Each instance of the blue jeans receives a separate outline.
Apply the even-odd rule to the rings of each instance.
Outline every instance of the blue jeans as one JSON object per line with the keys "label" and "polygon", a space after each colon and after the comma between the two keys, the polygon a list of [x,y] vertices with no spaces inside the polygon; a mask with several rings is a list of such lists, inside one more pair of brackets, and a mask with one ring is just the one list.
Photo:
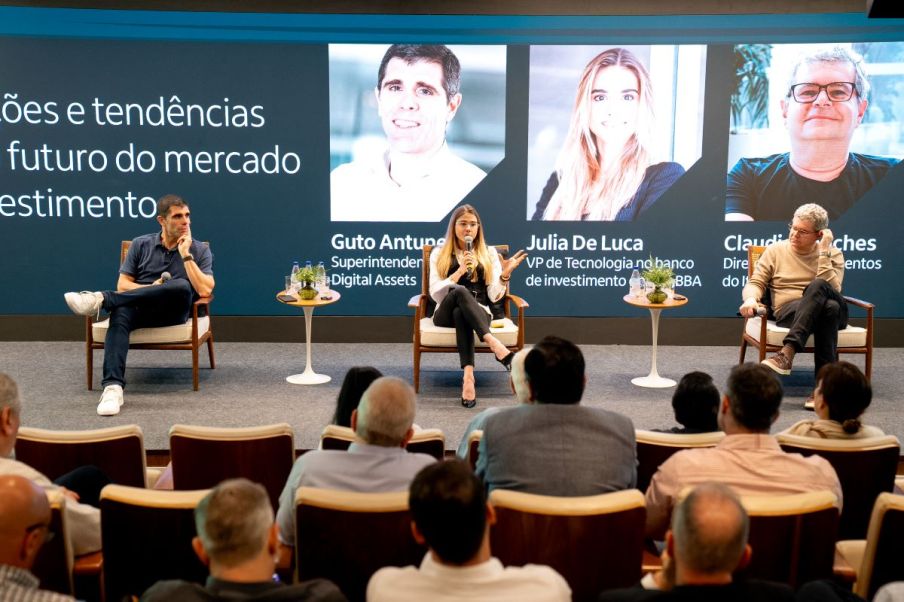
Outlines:
{"label": "blue jeans", "polygon": [[110,322],[104,345],[103,379],[102,386],[117,384],[125,387],[124,371],[129,347],[130,332],[139,328],[168,326],[183,323],[188,320],[191,310],[193,290],[188,280],[179,278],[170,280],[163,284],[138,288],[127,292],[104,291],[103,308],[110,313]]}

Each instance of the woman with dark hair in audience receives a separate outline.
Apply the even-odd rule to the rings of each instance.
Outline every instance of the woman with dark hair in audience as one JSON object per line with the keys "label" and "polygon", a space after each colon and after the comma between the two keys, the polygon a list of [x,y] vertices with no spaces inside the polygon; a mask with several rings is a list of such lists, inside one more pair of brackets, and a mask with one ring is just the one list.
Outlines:
{"label": "woman with dark hair in audience", "polygon": [[335,413],[332,419],[332,424],[351,428],[351,414],[357,407],[364,392],[374,380],[384,375],[374,367],[364,366],[366,367],[351,367],[346,374],[337,398]]}
{"label": "woman with dark hair in audience", "polygon": [[720,395],[710,375],[703,372],[696,371],[683,375],[671,399],[676,421],[682,425],[663,430],[654,429],[658,432],[663,432],[681,434],[693,434],[719,431],[717,417],[720,400]]}
{"label": "woman with dark hair in audience", "polygon": [[841,361],[824,365],[817,374],[817,383],[814,393],[814,409],[817,416],[817,420],[804,420],[796,423],[784,432],[788,434],[829,439],[856,439],[881,436],[885,434],[879,428],[862,424],[860,418],[871,402],[872,392],[870,383],[859,369],[849,362]]}

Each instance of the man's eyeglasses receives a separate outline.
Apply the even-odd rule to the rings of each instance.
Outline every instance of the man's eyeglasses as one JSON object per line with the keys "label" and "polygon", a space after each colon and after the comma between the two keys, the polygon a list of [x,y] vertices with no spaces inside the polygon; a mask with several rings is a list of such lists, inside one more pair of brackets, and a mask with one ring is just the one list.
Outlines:
{"label": "man's eyeglasses", "polygon": [[797,233],[798,235],[805,236],[812,235],[817,233],[817,231],[801,229],[800,228],[796,228],[793,224],[789,223],[788,226],[791,233]]}
{"label": "man's eyeglasses", "polygon": [[856,84],[852,82],[834,82],[823,85],[812,83],[801,83],[790,86],[790,94],[797,103],[811,103],[815,101],[819,95],[821,91],[825,90],[828,100],[835,102],[846,102],[851,98],[856,91]]}

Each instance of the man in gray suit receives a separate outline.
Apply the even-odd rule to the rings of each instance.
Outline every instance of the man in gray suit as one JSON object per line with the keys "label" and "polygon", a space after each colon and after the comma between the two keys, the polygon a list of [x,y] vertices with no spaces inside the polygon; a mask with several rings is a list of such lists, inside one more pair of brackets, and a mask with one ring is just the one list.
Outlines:
{"label": "man in gray suit", "polygon": [[525,369],[533,405],[521,405],[498,412],[487,419],[480,445],[476,471],[490,491],[497,488],[538,494],[564,496],[585,496],[632,488],[636,485],[636,465],[635,432],[631,419],[613,412],[579,405],[586,384],[584,356],[576,345],[559,337],[547,336],[536,345],[525,358]]}

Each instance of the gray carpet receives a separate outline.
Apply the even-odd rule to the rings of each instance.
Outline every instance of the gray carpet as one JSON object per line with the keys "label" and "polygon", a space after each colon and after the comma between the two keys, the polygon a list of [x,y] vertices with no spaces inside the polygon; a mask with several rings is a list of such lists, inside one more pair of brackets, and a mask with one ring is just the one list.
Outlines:
{"label": "gray carpet", "polygon": [[[206,369],[206,357],[202,356],[201,387],[197,393],[192,390],[189,352],[130,351],[125,404],[118,417],[99,418],[94,411],[101,392],[85,390],[83,342],[0,343],[0,369],[12,375],[20,384],[24,405],[23,425],[54,429],[87,429],[133,423],[142,426],[148,450],[168,449],[167,430],[174,423],[226,426],[246,426],[286,421],[295,428],[297,449],[315,448],[323,426],[329,422],[344,372],[353,365],[373,365],[385,373],[411,380],[411,346],[403,344],[314,344],[313,368],[334,378],[329,384],[313,386],[291,385],[284,377],[304,370],[304,344],[246,343],[217,343],[217,370]],[[582,346],[588,364],[588,382],[583,404],[608,408],[630,416],[637,428],[660,428],[674,425],[669,400],[674,389],[642,389],[631,384],[630,378],[648,373],[650,365],[649,346]],[[440,428],[446,433],[448,450],[455,448],[470,418],[481,408],[514,404],[506,372],[488,355],[477,356],[478,408],[470,411],[459,406],[460,376],[456,357],[450,354],[424,354],[416,422],[422,426]],[[904,396],[904,349],[876,349],[873,372],[874,399],[864,421],[904,440],[904,417],[898,407]],[[659,374],[674,378],[694,369],[711,373],[720,387],[737,359],[738,347],[670,347],[659,348]],[[800,355],[792,375],[784,378],[786,398],[773,432],[814,414],[801,409],[804,399],[813,386],[812,356]],[[99,385],[102,354],[95,351],[95,382]],[[862,357],[846,356],[861,367]]]}

